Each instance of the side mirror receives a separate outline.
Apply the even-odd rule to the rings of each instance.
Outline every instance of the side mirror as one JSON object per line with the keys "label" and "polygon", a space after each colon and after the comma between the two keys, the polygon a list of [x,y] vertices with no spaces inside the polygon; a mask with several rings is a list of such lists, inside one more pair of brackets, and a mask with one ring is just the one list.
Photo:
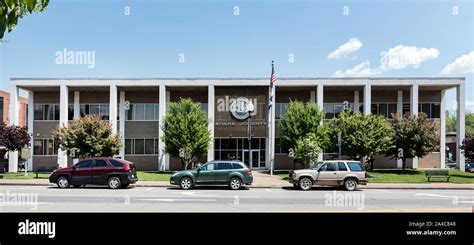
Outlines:
{"label": "side mirror", "polygon": [[198,174],[201,170],[201,168],[198,168],[197,170]]}
{"label": "side mirror", "polygon": [[317,171],[320,172],[322,171],[322,168],[318,168]]}
{"label": "side mirror", "polygon": [[73,170],[76,170],[76,166],[74,164],[72,167]]}

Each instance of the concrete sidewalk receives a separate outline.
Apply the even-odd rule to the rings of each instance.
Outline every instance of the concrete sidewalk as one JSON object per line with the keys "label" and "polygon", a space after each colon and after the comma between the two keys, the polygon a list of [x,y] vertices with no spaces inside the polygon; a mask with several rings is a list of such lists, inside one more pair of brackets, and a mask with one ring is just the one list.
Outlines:
{"label": "concrete sidewalk", "polygon": [[[359,185],[359,189],[445,189],[474,190],[474,184],[460,184],[441,182],[433,182],[429,183],[418,184],[400,183],[369,183],[366,185]],[[266,173],[262,172],[253,171],[254,179],[253,184],[248,188],[289,188],[293,186],[287,181],[283,180],[277,175],[272,176]],[[48,179],[0,179],[0,185],[28,185],[51,186],[56,186],[50,183]],[[142,187],[171,187],[168,181],[139,181],[133,186]]]}

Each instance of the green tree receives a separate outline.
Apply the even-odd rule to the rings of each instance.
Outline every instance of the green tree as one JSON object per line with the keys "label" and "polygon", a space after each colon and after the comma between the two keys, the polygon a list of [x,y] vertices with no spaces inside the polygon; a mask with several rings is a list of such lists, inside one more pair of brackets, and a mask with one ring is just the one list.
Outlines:
{"label": "green tree", "polygon": [[301,162],[303,166],[303,168],[307,168],[313,163],[317,161],[318,157],[322,150],[321,149],[319,145],[319,143],[315,134],[310,132],[307,136],[300,139],[296,142],[296,145],[294,151],[294,158]]}
{"label": "green tree", "polygon": [[337,142],[337,136],[339,132],[341,133],[342,147],[342,154],[353,159],[359,160],[363,159],[367,164],[369,171],[373,170],[373,164],[376,156],[386,151],[390,147],[391,141],[391,126],[383,116],[370,114],[368,115],[361,113],[350,114],[349,111],[342,111],[337,118],[333,118],[331,122],[332,126],[331,130],[332,142]]}
{"label": "green tree", "polygon": [[448,111],[446,111],[446,132],[456,132],[456,119],[454,115],[453,115]]}
{"label": "green tree", "polygon": [[[470,112],[469,112],[465,114],[465,136],[469,137],[470,136],[474,136],[474,113]],[[457,125],[456,122],[456,117],[448,111],[446,111],[446,132],[456,132]]]}
{"label": "green tree", "polygon": [[74,154],[76,158],[95,157],[110,157],[118,154],[122,146],[119,134],[113,134],[111,126],[109,122],[101,119],[99,116],[93,115],[87,115],[87,116],[74,120],[66,127],[58,127],[53,133],[53,137],[55,142],[61,150],[65,151],[69,155]]}
{"label": "green tree", "polygon": [[398,114],[395,116],[395,120],[392,125],[392,141],[391,146],[385,155],[395,158],[399,158],[399,149],[402,149],[402,154],[401,158],[403,165],[403,171],[406,167],[406,160],[416,157],[425,157],[428,153],[439,150],[439,136],[437,132],[435,124],[429,121],[424,113],[421,113],[417,116],[406,114],[402,116]]}
{"label": "green tree", "polygon": [[162,140],[165,144],[165,151],[175,157],[179,157],[183,165],[184,169],[188,169],[188,166],[193,163],[201,157],[206,154],[211,140],[211,136],[208,127],[209,121],[205,112],[201,108],[200,103],[196,103],[189,99],[182,99],[177,103],[170,103],[169,109],[164,116],[162,128],[164,135],[162,136]]}
{"label": "green tree", "polygon": [[42,12],[48,6],[49,0],[0,0],[0,43],[4,36],[5,31],[11,32],[15,27],[18,23],[18,20],[25,16],[34,12]]}
{"label": "green tree", "polygon": [[[318,142],[318,147],[325,150],[329,143],[329,130],[327,124],[323,124],[325,114],[323,110],[319,108],[316,104],[311,102],[305,103],[298,101],[291,101],[286,107],[286,112],[283,116],[280,121],[281,134],[280,135],[282,141],[283,147],[295,149],[298,141],[304,140],[308,135],[312,133],[311,139]],[[295,158],[295,161],[299,161],[300,159]]]}

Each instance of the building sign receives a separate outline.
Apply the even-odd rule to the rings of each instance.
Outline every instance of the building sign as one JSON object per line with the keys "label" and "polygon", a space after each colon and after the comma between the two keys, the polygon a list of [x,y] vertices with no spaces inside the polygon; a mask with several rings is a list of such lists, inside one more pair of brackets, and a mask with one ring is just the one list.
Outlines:
{"label": "building sign", "polygon": [[[249,117],[249,110],[252,111],[250,114],[253,117],[257,115],[257,107],[254,105],[257,105],[257,98],[251,99],[243,97],[233,98],[229,98],[229,96],[224,96],[224,98],[218,98],[216,102],[217,102],[217,112],[230,112],[235,119],[242,120],[246,119]],[[250,108],[251,105],[254,108]]]}

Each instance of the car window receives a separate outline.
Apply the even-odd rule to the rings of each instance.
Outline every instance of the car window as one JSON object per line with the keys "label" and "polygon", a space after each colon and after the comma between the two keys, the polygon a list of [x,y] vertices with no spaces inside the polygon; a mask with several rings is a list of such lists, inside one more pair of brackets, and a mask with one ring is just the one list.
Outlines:
{"label": "car window", "polygon": [[365,171],[365,170],[361,163],[359,162],[348,162],[348,166],[351,171]]}
{"label": "car window", "polygon": [[214,166],[215,168],[215,164],[213,163],[208,163],[210,164],[206,164],[200,168],[202,169],[200,170],[206,171],[210,171],[215,169]]}
{"label": "car window", "polygon": [[317,169],[324,163],[322,162],[318,162],[316,163],[312,163],[309,168],[312,169]]}
{"label": "car window", "polygon": [[123,167],[124,165],[124,163],[120,161],[116,160],[110,160],[111,164],[116,167]]}
{"label": "car window", "polygon": [[335,164],[331,162],[327,162],[329,163],[325,163],[321,168],[321,171],[336,171]]}
{"label": "car window", "polygon": [[218,163],[217,168],[217,170],[227,170],[232,169],[232,163],[224,162],[220,162],[222,163]]}
{"label": "car window", "polygon": [[344,162],[338,162],[338,170],[341,171],[347,171],[347,170],[346,166]]}
{"label": "car window", "polygon": [[78,168],[87,168],[92,166],[93,161],[91,160],[86,160],[84,161],[83,161],[75,165],[77,169]]}
{"label": "car window", "polygon": [[95,160],[95,167],[105,167],[107,166],[107,162],[104,160]]}
{"label": "car window", "polygon": [[241,165],[242,164],[236,163],[232,163],[233,167],[233,169],[242,169],[245,167]]}

